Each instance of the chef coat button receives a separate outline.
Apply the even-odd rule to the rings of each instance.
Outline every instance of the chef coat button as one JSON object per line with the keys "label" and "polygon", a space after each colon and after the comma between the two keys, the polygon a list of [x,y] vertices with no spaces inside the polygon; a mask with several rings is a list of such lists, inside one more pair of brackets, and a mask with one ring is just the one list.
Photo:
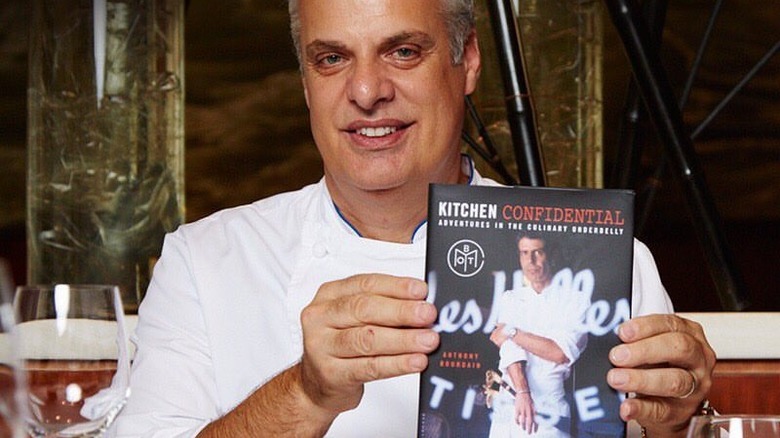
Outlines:
{"label": "chef coat button", "polygon": [[326,247],[323,243],[319,242],[317,242],[313,247],[313,255],[318,258],[321,258],[326,256],[328,252]]}

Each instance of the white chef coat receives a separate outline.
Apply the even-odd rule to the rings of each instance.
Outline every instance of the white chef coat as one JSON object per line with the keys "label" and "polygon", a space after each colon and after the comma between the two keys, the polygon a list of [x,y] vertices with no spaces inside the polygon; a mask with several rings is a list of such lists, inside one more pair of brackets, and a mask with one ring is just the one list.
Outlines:
{"label": "white chef coat", "polygon": [[[167,235],[146,296],[139,309],[139,319],[134,338],[137,348],[131,379],[131,397],[115,423],[113,433],[122,437],[190,437],[196,435],[205,425],[230,411],[261,384],[298,361],[302,353],[302,336],[299,315],[322,283],[360,273],[377,272],[423,279],[426,229],[423,223],[408,245],[361,238],[337,212],[323,180],[297,191],[281,194],[244,206],[223,210]],[[337,417],[327,436],[338,437],[415,437],[419,378],[418,374],[369,383],[358,407]],[[670,312],[670,301],[659,280],[655,266],[647,248],[637,242],[634,271],[634,309],[640,313]],[[472,175],[470,184],[493,185],[497,183],[479,176],[468,159],[463,161]]]}
{"label": "white chef coat", "polygon": [[[571,418],[571,410],[566,398],[564,382],[570,375],[572,365],[584,350],[587,344],[588,332],[581,322],[591,303],[588,294],[548,285],[540,294],[529,285],[525,283],[519,287],[505,292],[500,299],[498,322],[551,340],[561,349],[568,363],[557,363],[544,359],[526,351],[509,339],[501,345],[499,368],[506,377],[508,365],[520,361],[526,361],[525,373],[535,410],[556,419],[562,418],[569,422]],[[494,418],[491,424],[490,438],[535,436],[540,438],[565,437],[569,435],[544,422],[539,423],[537,432],[530,434],[526,433],[514,422],[514,398],[503,390],[494,399]],[[514,387],[510,378],[505,380]]]}
{"label": "white chef coat", "polygon": [[[546,406],[545,413],[567,417],[571,416],[565,397],[563,382],[569,377],[572,365],[579,357],[586,347],[588,332],[582,322],[590,304],[589,298],[583,293],[553,286],[548,286],[539,294],[529,286],[524,286],[505,292],[502,296],[500,303],[499,322],[551,340],[559,347],[569,362],[560,364],[523,351],[520,355],[513,349],[501,349],[499,368],[505,373],[509,364],[522,360],[527,361],[526,375],[536,406]],[[508,340],[510,346],[515,342]]]}

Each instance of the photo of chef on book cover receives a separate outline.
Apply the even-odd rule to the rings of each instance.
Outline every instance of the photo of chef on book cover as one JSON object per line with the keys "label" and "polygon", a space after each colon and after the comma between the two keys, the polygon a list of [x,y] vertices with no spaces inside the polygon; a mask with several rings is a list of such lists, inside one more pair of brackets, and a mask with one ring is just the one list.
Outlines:
{"label": "photo of chef on book cover", "polygon": [[625,437],[625,423],[619,418],[619,405],[623,396],[606,385],[606,373],[611,367],[607,352],[619,342],[615,328],[629,318],[633,256],[633,195],[632,191],[448,185],[432,185],[430,191],[426,269],[429,297],[440,312],[435,328],[441,335],[441,346],[431,355],[429,367],[421,374],[420,408],[418,438],[474,437]]}

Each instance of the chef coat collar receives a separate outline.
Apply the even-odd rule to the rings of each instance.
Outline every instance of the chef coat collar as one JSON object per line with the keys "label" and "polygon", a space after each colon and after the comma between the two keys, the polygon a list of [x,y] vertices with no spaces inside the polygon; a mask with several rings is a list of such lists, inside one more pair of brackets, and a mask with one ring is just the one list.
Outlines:
{"label": "chef coat collar", "polygon": [[[475,168],[474,163],[470,156],[462,153],[461,162],[461,169],[463,173],[467,175],[467,184],[472,185],[481,178]],[[332,206],[332,210],[335,214],[342,229],[352,235],[359,237],[363,237],[360,233],[347,219],[332,199],[328,191],[328,197]],[[427,238],[427,219],[422,221],[414,230],[409,243],[414,243]]]}

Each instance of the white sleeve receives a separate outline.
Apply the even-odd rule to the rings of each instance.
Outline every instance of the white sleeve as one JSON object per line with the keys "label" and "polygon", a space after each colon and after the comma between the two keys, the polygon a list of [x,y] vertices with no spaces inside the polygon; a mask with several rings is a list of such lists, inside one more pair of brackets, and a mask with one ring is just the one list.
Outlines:
{"label": "white sleeve", "polygon": [[507,310],[510,309],[512,304],[511,299],[511,291],[504,291],[500,296],[498,302],[497,324],[504,324],[510,327],[514,324],[511,320],[512,313]]}
{"label": "white sleeve", "polygon": [[119,437],[192,437],[219,415],[213,369],[202,312],[191,274],[188,250],[180,232],[166,235],[161,257],[156,265],[149,289],[139,309],[138,325],[132,338],[137,347],[130,380],[131,394],[127,404],[118,417],[109,434]]}
{"label": "white sleeve", "polygon": [[649,249],[641,242],[634,238],[634,256],[632,290],[632,316],[637,316],[662,313],[670,313],[674,312],[672,303],[662,283],[653,257]]}
{"label": "white sleeve", "polygon": [[546,332],[542,335],[553,341],[571,363],[575,363],[586,347],[588,338],[588,332],[587,328],[583,323],[587,312],[591,304],[590,298],[582,293],[570,292],[565,294],[568,298],[562,305],[558,316],[560,323],[556,325],[553,329]]}
{"label": "white sleeve", "polygon": [[499,369],[505,376],[507,371],[508,366],[516,362],[527,360],[527,352],[513,341],[508,340],[502,344],[499,350]]}
{"label": "white sleeve", "polygon": [[[514,341],[508,339],[499,347],[499,362],[498,366],[500,371],[506,375],[506,370],[509,365],[515,362],[527,360],[527,352],[521,347],[517,345]],[[510,311],[515,304],[512,299],[513,295],[513,291],[505,291],[501,296],[499,300],[499,306],[497,322],[500,324],[505,324],[504,330],[507,331],[512,328],[518,328],[518,321],[513,320],[517,318],[517,312]]]}

